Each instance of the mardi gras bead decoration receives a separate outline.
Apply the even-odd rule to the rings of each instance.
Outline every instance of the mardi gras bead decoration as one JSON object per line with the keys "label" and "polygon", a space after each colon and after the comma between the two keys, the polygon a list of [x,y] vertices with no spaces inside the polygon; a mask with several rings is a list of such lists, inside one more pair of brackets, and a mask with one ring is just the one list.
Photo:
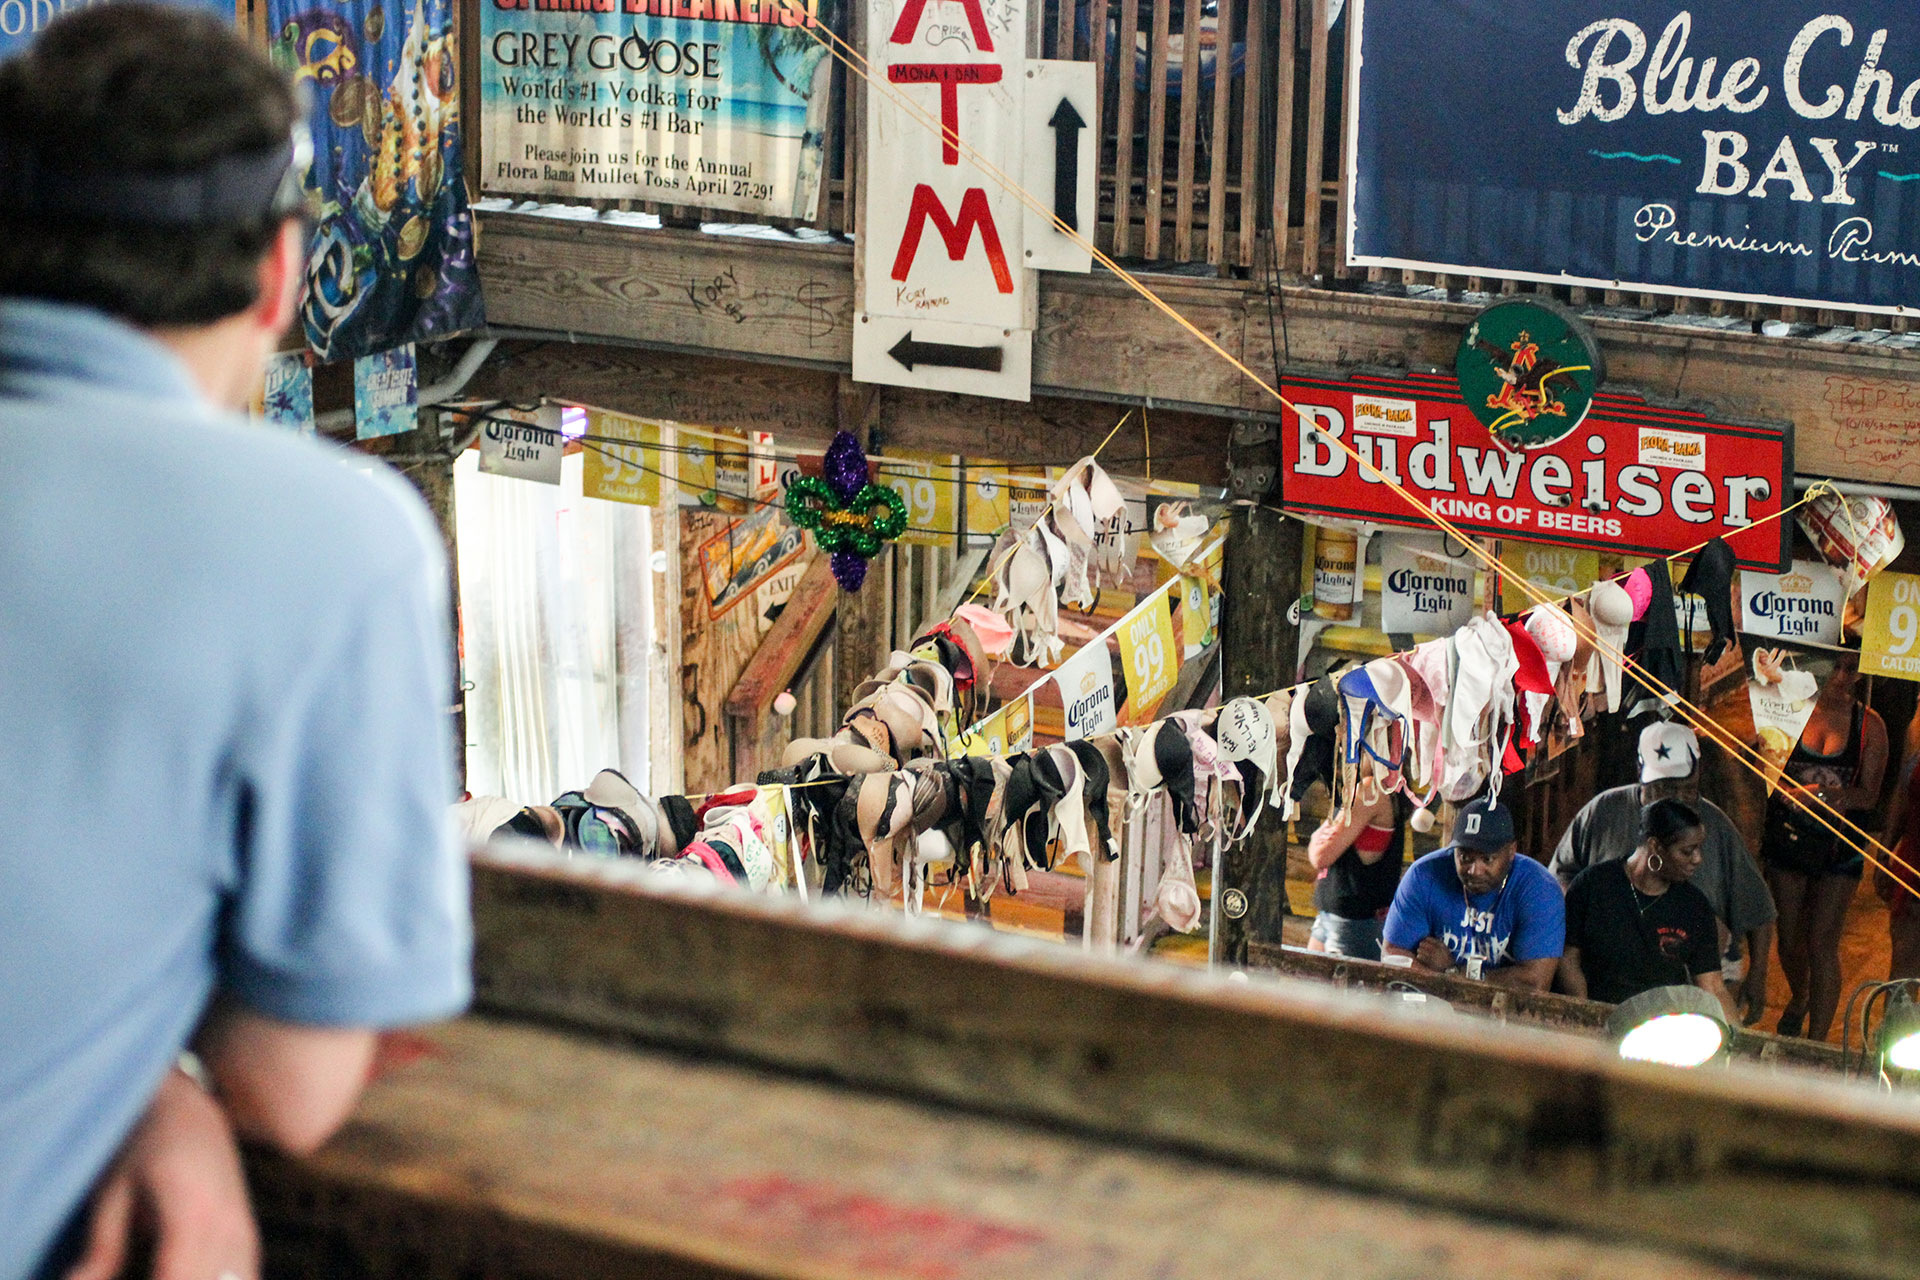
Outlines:
{"label": "mardi gras bead decoration", "polygon": [[904,533],[908,522],[907,505],[898,490],[869,481],[867,458],[851,433],[837,432],[824,457],[823,477],[799,476],[789,484],[786,499],[787,514],[795,525],[813,531],[818,546],[829,554],[832,573],[843,590],[858,590],[864,581],[868,560],[879,553],[887,542]]}

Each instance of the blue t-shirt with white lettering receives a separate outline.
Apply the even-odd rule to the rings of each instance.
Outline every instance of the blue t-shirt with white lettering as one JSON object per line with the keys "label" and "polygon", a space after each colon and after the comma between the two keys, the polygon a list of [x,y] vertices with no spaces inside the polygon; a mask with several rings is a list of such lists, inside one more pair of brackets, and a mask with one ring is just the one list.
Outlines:
{"label": "blue t-shirt with white lettering", "polygon": [[1558,882],[1544,866],[1525,855],[1516,855],[1505,884],[1493,892],[1468,896],[1459,878],[1451,846],[1419,858],[1404,874],[1388,913],[1383,933],[1385,943],[1412,952],[1426,936],[1442,938],[1458,964],[1477,956],[1487,969],[1562,955],[1565,938],[1565,904]]}
{"label": "blue t-shirt with white lettering", "polygon": [[0,299],[0,822],[0,1280],[60,1268],[48,1249],[77,1212],[217,991],[268,1017],[303,1024],[375,1027],[422,1021],[461,1010],[471,993],[466,866],[452,829],[451,650],[444,550],[430,517],[409,486],[391,472],[365,473],[337,449],[214,410],[170,351],[146,335],[81,307]]}

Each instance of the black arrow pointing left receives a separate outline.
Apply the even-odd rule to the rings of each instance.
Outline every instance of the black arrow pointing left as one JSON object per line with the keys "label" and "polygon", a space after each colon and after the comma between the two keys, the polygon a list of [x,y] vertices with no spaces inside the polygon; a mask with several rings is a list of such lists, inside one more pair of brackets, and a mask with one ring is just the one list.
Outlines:
{"label": "black arrow pointing left", "polygon": [[909,330],[887,353],[911,372],[917,364],[997,372],[1002,370],[1003,354],[1000,346],[979,347],[916,341]]}

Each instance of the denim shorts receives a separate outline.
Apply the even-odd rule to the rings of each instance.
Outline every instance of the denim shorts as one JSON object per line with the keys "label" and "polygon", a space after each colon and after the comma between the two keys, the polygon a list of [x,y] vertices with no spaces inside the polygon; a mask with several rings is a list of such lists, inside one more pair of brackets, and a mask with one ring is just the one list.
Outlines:
{"label": "denim shorts", "polygon": [[1327,953],[1346,957],[1377,961],[1381,958],[1382,923],[1377,917],[1353,918],[1340,917],[1327,912],[1320,912],[1314,918],[1310,936],[1321,942]]}

